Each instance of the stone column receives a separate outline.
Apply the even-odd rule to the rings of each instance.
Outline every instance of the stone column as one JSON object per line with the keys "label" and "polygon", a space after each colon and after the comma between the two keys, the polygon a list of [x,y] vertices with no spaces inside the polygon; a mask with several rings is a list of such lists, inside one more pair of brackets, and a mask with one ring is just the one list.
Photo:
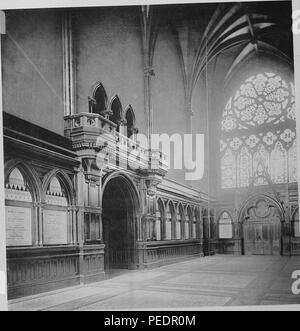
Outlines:
{"label": "stone column", "polygon": [[78,234],[77,219],[77,215],[78,209],[75,207],[73,210],[73,223],[74,229],[73,227],[74,239],[74,244],[77,244],[78,242]]}
{"label": "stone column", "polygon": [[44,203],[39,203],[38,206],[38,246],[43,246],[43,215]]}
{"label": "stone column", "polygon": [[34,244],[35,246],[39,246],[39,223],[38,225],[39,219],[39,204],[35,202],[33,205],[35,218],[36,221],[34,225],[35,227],[35,240]]}

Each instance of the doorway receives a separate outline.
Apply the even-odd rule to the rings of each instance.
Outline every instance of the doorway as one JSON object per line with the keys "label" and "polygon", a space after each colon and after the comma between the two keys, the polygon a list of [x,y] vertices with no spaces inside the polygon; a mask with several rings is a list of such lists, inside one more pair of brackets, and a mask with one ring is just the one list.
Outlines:
{"label": "doorway", "polygon": [[105,246],[105,269],[107,273],[117,269],[136,269],[135,256],[135,250],[136,214],[137,206],[132,193],[132,189],[128,180],[121,176],[110,179],[105,188],[102,201],[103,209],[103,234]]}
{"label": "doorway", "polygon": [[278,208],[268,200],[264,199],[260,199],[256,201],[248,208],[244,217],[243,229],[244,241],[244,251],[245,255],[272,255],[277,256],[281,255],[281,245],[282,233],[281,226],[281,214]]}

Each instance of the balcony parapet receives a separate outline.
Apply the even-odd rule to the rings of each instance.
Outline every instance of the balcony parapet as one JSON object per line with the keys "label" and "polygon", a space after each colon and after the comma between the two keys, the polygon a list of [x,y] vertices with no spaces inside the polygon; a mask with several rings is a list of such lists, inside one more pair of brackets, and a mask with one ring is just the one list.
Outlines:
{"label": "balcony parapet", "polygon": [[156,174],[154,175],[166,176],[168,169],[168,163],[167,156],[158,150],[150,150],[144,147],[138,142],[125,136],[117,131],[117,125],[101,115],[92,113],[81,113],[65,117],[65,134],[72,142],[72,146],[79,156],[92,158],[96,158],[99,153],[104,157],[109,155],[109,162],[108,167],[115,168],[128,169],[132,171],[137,171],[143,175]]}

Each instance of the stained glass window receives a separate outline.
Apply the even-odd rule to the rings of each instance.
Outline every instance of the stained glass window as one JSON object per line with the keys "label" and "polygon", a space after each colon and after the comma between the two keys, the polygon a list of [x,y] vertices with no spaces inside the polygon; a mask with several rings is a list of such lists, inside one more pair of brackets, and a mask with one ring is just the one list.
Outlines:
{"label": "stained glass window", "polygon": [[297,158],[297,142],[298,141],[294,140],[293,146],[290,148],[288,156],[289,166],[289,182],[298,182],[298,177]]}
{"label": "stained glass window", "polygon": [[244,82],[236,93],[229,100],[223,112],[221,127],[222,131],[220,143],[221,161],[221,184],[224,189],[243,187],[247,187],[251,184],[258,185],[267,185],[270,178],[274,184],[279,184],[297,181],[297,157],[296,134],[295,88],[293,83],[288,83],[280,76],[269,72],[265,72],[251,77]]}
{"label": "stained glass window", "polygon": [[238,162],[238,172],[237,170],[238,178],[238,186],[243,187],[245,187],[249,186],[250,179],[252,175],[252,167],[251,156],[246,147],[243,147],[240,154],[239,154],[237,162]]}
{"label": "stained glass window", "polygon": [[287,181],[287,153],[280,141],[275,144],[275,147],[271,153],[271,170],[272,178],[271,176],[272,181],[276,184],[280,184],[288,182]]}
{"label": "stained glass window", "polygon": [[234,153],[229,149],[227,149],[225,154],[222,159],[222,166],[221,164],[222,170],[222,187],[225,188],[231,188],[236,186],[236,162]]}

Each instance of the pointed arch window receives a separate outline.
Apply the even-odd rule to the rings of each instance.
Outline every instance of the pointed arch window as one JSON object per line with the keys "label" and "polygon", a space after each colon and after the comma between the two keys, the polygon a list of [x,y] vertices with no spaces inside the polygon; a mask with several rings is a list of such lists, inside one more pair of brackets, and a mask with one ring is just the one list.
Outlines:
{"label": "pointed arch window", "polygon": [[228,149],[227,149],[223,157],[222,158],[221,164],[222,178],[222,187],[225,188],[231,188],[236,186],[236,161],[235,156],[232,150]]}
{"label": "pointed arch window", "polygon": [[122,109],[122,105],[118,96],[115,96],[111,104],[111,115],[109,116],[109,120],[117,125],[117,131],[120,131],[120,125],[122,121],[122,114],[123,110]]}
{"label": "pointed arch window", "polygon": [[271,153],[271,174],[272,176],[271,178],[274,184],[282,184],[287,182],[287,153],[281,142],[277,142],[272,152]]}
{"label": "pointed arch window", "polygon": [[228,212],[223,212],[220,217],[219,220],[219,239],[232,239],[233,237],[233,228],[232,219]]}
{"label": "pointed arch window", "polygon": [[250,179],[252,175],[252,159],[251,155],[248,151],[247,147],[242,147],[241,152],[238,156],[237,163],[237,169],[238,181],[237,183],[239,187],[248,187],[250,182]]}
{"label": "pointed arch window", "polygon": [[268,185],[268,177],[275,185],[296,181],[297,166],[296,143],[295,89],[293,83],[289,83],[279,75],[271,72],[264,72],[254,75],[246,80],[229,100],[222,114],[220,147],[221,155],[221,187],[225,189],[247,187],[252,183],[256,185]]}
{"label": "pointed arch window", "polygon": [[133,110],[131,106],[129,106],[126,111],[125,117],[126,123],[127,132],[126,133],[127,137],[132,139],[134,135],[135,123],[135,115]]}
{"label": "pointed arch window", "polygon": [[288,153],[289,171],[289,182],[291,183],[298,182],[298,170],[297,166],[298,162],[297,153],[297,140],[295,140],[293,144]]}
{"label": "pointed arch window", "polygon": [[98,83],[94,89],[93,93],[93,97],[90,100],[90,112],[98,114],[103,115],[105,114],[107,110],[107,106],[108,100],[106,92],[102,84],[100,83]]}

